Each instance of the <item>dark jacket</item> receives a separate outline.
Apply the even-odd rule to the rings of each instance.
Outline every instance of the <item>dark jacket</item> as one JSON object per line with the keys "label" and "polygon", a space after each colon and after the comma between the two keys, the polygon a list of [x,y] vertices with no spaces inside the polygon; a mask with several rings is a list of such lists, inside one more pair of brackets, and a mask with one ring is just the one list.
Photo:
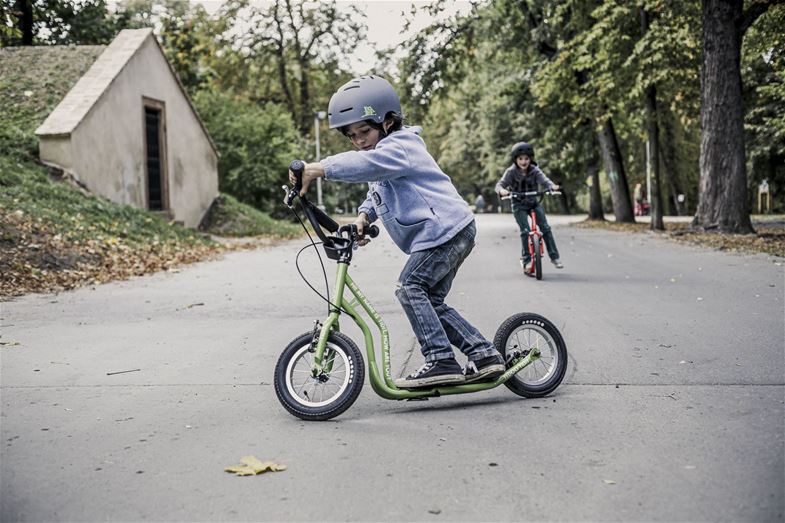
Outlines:
{"label": "dark jacket", "polygon": [[[555,185],[542,171],[537,165],[530,164],[525,174],[515,164],[511,164],[505,171],[501,179],[495,186],[495,191],[499,193],[500,189],[504,189],[515,192],[526,192],[537,191],[539,185],[543,185],[552,190]],[[513,200],[513,203],[521,204],[527,207],[534,207],[537,201],[535,197],[526,197],[526,198]]]}

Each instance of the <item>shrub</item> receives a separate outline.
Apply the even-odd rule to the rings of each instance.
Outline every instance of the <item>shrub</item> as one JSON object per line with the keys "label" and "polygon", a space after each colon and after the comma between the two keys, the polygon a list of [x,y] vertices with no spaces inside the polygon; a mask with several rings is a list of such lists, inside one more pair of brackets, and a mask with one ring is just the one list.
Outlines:
{"label": "shrub", "polygon": [[220,190],[232,195],[242,202],[269,213],[281,210],[279,204],[282,197],[281,185],[287,182],[288,165],[298,154],[299,136],[288,112],[281,106],[271,103],[260,106],[232,94],[201,91],[194,98],[196,106],[220,152],[218,165]]}

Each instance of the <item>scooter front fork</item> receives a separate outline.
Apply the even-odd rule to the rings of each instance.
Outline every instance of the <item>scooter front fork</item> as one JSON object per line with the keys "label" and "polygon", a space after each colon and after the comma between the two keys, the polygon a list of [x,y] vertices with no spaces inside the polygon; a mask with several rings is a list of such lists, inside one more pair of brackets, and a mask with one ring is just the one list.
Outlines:
{"label": "scooter front fork", "polygon": [[323,333],[324,325],[318,319],[314,321],[314,326],[312,331],[311,348],[310,352],[314,354],[313,364],[311,370],[312,377],[316,378],[320,376],[329,375],[332,369],[335,358],[335,351],[326,346],[326,342],[321,352],[319,349],[319,342],[322,335],[329,336],[329,332]]}

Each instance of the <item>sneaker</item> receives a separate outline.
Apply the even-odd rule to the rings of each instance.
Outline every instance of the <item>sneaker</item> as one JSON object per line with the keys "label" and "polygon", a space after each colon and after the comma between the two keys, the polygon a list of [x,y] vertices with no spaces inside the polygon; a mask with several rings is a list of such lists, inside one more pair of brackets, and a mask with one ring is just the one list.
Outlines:
{"label": "sneaker", "polygon": [[533,272],[533,261],[523,262],[525,261],[521,260],[521,265],[523,272],[528,274],[529,273]]}
{"label": "sneaker", "polygon": [[551,261],[554,266],[558,269],[562,269],[564,266],[560,260],[560,259],[556,258],[558,259],[552,259]]}
{"label": "sneaker", "polygon": [[396,386],[403,388],[410,388],[427,387],[439,385],[452,385],[464,383],[464,379],[462,368],[454,358],[450,358],[431,362],[427,362],[416,371],[405,378],[395,379]]}
{"label": "sneaker", "polygon": [[475,361],[469,361],[463,371],[466,383],[470,382],[487,379],[495,378],[504,373],[505,369],[504,361],[500,354],[488,356]]}

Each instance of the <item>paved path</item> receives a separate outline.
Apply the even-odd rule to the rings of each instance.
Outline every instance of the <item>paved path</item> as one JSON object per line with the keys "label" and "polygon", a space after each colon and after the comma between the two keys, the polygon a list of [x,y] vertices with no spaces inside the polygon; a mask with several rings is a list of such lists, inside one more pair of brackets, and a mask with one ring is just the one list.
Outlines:
{"label": "paved path", "polygon": [[[543,282],[519,275],[517,233],[511,215],[480,215],[478,245],[461,270],[450,300],[490,338],[501,321],[516,311],[536,311],[552,319],[563,332],[572,359],[563,385],[548,399],[522,400],[503,387],[474,395],[445,397],[417,403],[381,400],[367,386],[351,410],[331,422],[305,423],[290,416],[278,405],[271,383],[277,355],[293,336],[308,329],[324,308],[297,276],[293,260],[303,241],[296,241],[170,272],[54,295],[33,295],[0,304],[1,482],[0,521],[403,521],[552,520],[599,521],[782,521],[785,513],[785,300],[782,262],[766,256],[741,256],[676,244],[650,234],[637,235],[555,226],[566,269],[558,271],[548,264]],[[404,257],[383,237],[357,253],[351,274],[385,318],[392,334],[394,372],[400,374],[421,362],[414,339],[392,291]],[[248,454],[288,465],[287,471],[240,479],[222,471]],[[317,285],[320,279],[314,255],[304,252],[300,264]],[[357,329],[342,322],[347,333],[360,343]]]}

